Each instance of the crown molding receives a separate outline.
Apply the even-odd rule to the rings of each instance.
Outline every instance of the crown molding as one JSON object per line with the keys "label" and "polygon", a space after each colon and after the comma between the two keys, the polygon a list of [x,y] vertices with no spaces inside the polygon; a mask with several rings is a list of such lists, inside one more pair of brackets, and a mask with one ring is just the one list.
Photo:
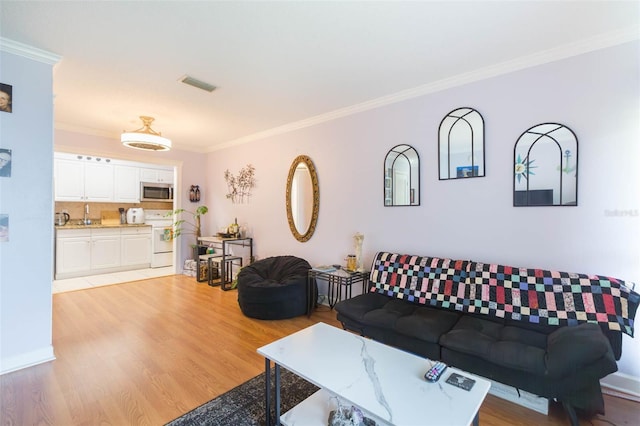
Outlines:
{"label": "crown molding", "polygon": [[211,152],[286,133],[362,112],[448,89],[506,74],[548,63],[553,62],[640,39],[640,29],[635,27],[630,27],[617,31],[608,33],[514,59],[450,77],[444,79],[364,102],[270,129],[252,134],[211,147],[207,152]]}
{"label": "crown molding", "polygon": [[0,51],[10,53],[48,64],[54,65],[61,60],[61,56],[53,53],[2,37],[0,37]]}
{"label": "crown molding", "polygon": [[118,139],[119,135],[112,132],[98,129],[80,126],[70,124],[63,122],[57,122],[57,120],[54,124],[54,128],[57,130],[67,131],[91,136],[102,137],[110,139]]}

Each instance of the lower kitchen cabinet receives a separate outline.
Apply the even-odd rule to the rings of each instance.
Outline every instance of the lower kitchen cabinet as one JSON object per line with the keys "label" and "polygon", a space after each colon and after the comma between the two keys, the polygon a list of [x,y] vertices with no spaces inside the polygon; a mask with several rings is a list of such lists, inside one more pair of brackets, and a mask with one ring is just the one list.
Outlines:
{"label": "lower kitchen cabinet", "polygon": [[135,228],[122,228],[121,243],[121,258],[122,266],[148,265],[151,261],[151,227],[137,227]]}
{"label": "lower kitchen cabinet", "polygon": [[78,229],[56,229],[56,264],[55,279],[60,279],[127,270],[146,268],[150,267],[151,255],[151,226],[141,227],[86,228]]}
{"label": "lower kitchen cabinet", "polygon": [[115,229],[106,228],[102,229],[91,229],[91,270],[97,270],[120,267],[121,262],[121,233],[119,228]]}
{"label": "lower kitchen cabinet", "polygon": [[71,276],[76,276],[89,275],[91,268],[91,231],[88,229],[71,229],[69,230],[59,230],[56,234],[56,278],[60,278],[59,275],[64,274]]}

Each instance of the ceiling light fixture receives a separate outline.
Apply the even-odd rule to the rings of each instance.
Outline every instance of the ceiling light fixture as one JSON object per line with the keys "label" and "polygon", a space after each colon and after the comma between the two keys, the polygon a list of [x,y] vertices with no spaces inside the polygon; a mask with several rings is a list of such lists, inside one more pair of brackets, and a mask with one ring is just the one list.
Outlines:
{"label": "ceiling light fixture", "polygon": [[140,116],[144,126],[142,128],[129,132],[124,131],[121,136],[121,141],[123,145],[131,148],[148,151],[167,151],[171,148],[172,144],[170,139],[161,136],[161,133],[153,130],[150,126],[154,119],[153,117],[144,116]]}

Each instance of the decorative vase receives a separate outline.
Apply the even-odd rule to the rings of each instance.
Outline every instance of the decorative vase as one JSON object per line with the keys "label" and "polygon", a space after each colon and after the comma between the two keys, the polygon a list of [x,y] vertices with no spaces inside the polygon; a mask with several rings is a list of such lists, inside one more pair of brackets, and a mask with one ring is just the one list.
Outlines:
{"label": "decorative vase", "polygon": [[362,263],[362,246],[364,238],[364,235],[360,233],[356,233],[353,238],[354,238],[354,244],[356,260],[356,270],[359,272],[363,272],[364,270]]}

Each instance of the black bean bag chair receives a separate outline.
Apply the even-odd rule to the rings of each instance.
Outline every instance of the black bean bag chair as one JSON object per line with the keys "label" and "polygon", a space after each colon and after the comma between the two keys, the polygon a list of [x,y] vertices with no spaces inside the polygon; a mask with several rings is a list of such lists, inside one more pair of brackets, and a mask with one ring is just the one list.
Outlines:
{"label": "black bean bag chair", "polygon": [[[238,301],[242,312],[246,316],[259,319],[285,319],[307,314],[307,275],[311,266],[306,260],[293,256],[277,256],[263,259],[255,262],[241,269],[237,278]],[[317,299],[317,285],[314,280],[312,287],[313,294],[311,299],[314,304]]]}

